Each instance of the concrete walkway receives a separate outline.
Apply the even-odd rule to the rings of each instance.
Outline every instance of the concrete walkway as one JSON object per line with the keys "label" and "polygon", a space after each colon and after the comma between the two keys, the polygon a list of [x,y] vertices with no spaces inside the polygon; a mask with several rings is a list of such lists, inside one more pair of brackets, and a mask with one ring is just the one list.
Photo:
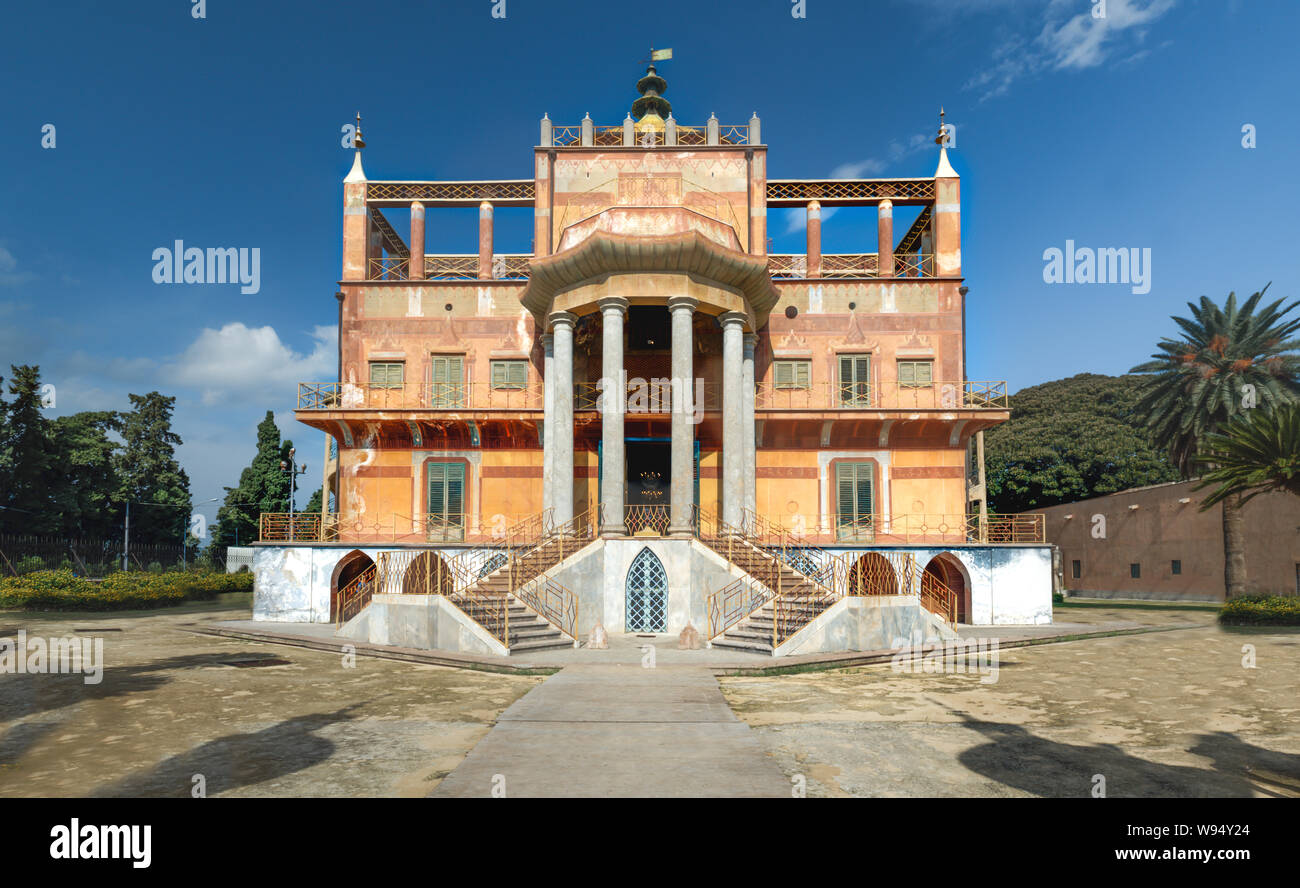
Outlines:
{"label": "concrete walkway", "polygon": [[496,725],[455,770],[441,782],[432,797],[492,797],[494,789],[508,797],[791,797],[791,785],[773,760],[765,754],[752,730],[731,712],[709,668],[701,666],[664,666],[648,669],[632,664],[568,665],[503,711]]}

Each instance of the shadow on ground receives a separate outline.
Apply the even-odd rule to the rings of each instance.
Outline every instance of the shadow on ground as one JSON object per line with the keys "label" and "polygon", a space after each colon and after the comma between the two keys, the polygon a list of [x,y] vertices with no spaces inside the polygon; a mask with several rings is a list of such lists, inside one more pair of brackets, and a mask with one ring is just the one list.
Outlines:
{"label": "shadow on ground", "polygon": [[246,786],[281,777],[326,761],[335,751],[335,743],[315,733],[324,728],[353,718],[353,711],[366,704],[357,703],[328,713],[310,714],[289,719],[257,732],[231,734],[206,742],[184,754],[170,757],[147,771],[129,776],[94,793],[94,797],[190,797],[196,774],[203,775],[208,796],[229,792]]}
{"label": "shadow on ground", "polygon": [[962,713],[965,726],[982,734],[989,742],[961,752],[958,761],[972,771],[1010,787],[1042,797],[1083,797],[1092,794],[1096,774],[1104,776],[1106,797],[1253,797],[1257,792],[1276,797],[1294,797],[1300,789],[1300,755],[1273,752],[1242,741],[1233,734],[1224,732],[1201,735],[1189,752],[1213,760],[1211,768],[1162,764],[1131,755],[1113,744],[1075,745],[1040,738],[1020,725],[979,720]]}

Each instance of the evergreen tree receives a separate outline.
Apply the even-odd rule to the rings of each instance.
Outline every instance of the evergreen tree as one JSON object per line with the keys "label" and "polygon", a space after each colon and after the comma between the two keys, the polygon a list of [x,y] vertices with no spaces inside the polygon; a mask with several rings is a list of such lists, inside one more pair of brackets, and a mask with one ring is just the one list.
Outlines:
{"label": "evergreen tree", "polygon": [[0,532],[32,534],[52,534],[60,531],[59,516],[49,508],[48,491],[57,480],[58,468],[48,421],[42,413],[39,374],[39,367],[27,365],[11,366],[12,375],[7,388],[15,399],[0,406],[0,482]]}
{"label": "evergreen tree", "polygon": [[113,460],[118,482],[118,502],[130,501],[131,539],[142,543],[177,544],[187,537],[192,505],[188,476],[176,459],[175,447],[183,442],[171,428],[171,417],[176,399],[153,392],[144,395],[129,395],[133,410],[122,415],[120,429],[124,445]]}
{"label": "evergreen tree", "polygon": [[119,415],[111,411],[87,411],[56,419],[49,425],[58,467],[62,469],[49,491],[49,507],[59,517],[62,536],[74,537],[109,538],[122,532],[122,504],[116,500],[117,486],[113,457],[118,447],[108,434],[118,431],[121,423]]}
{"label": "evergreen tree", "polygon": [[281,461],[288,462],[288,449],[292,447],[292,442],[282,442],[272,411],[267,411],[266,416],[257,428],[257,451],[250,465],[241,472],[238,486],[225,488],[227,496],[217,515],[217,525],[213,533],[213,546],[221,550],[232,545],[247,545],[257,539],[259,517],[262,512],[287,512],[289,504],[289,476],[281,467]]}

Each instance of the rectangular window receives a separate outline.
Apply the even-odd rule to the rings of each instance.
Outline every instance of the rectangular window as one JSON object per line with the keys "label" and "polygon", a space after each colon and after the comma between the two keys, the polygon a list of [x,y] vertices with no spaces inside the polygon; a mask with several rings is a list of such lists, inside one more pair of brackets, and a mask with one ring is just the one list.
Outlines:
{"label": "rectangular window", "polygon": [[1132,563],[1130,566],[1130,576],[1135,579],[1141,577],[1141,573],[1140,564],[1136,563]]}
{"label": "rectangular window", "polygon": [[404,381],[404,362],[388,362],[370,361],[369,366],[370,387],[375,388],[401,388]]}
{"label": "rectangular window", "polygon": [[465,463],[427,463],[428,495],[426,509],[426,526],[429,539],[447,539],[458,540],[463,538],[465,523],[464,509]]}
{"label": "rectangular window", "polygon": [[933,362],[929,360],[922,361],[897,361],[899,387],[912,388],[930,387],[933,382]]}
{"label": "rectangular window", "polygon": [[867,407],[871,405],[870,377],[870,354],[865,354],[839,355],[839,406],[850,407]]}
{"label": "rectangular window", "polygon": [[1171,565],[1171,573],[1174,575],[1179,575],[1182,573],[1181,564],[1181,560],[1172,560]]}
{"label": "rectangular window", "polygon": [[502,390],[522,390],[526,388],[528,377],[528,362],[524,360],[496,360],[491,362],[491,384],[493,389]]}
{"label": "rectangular window", "polygon": [[870,540],[874,538],[873,518],[874,508],[873,492],[874,462],[841,462],[836,464],[837,508],[837,537],[841,540]]}
{"label": "rectangular window", "polygon": [[1073,579],[1081,579],[1081,560],[1072,560],[1071,570]]}
{"label": "rectangular window", "polygon": [[465,405],[465,389],[463,373],[463,356],[442,356],[434,355],[431,361],[431,379],[430,406],[437,408],[459,407]]}
{"label": "rectangular window", "polygon": [[774,381],[776,390],[807,390],[810,386],[810,372],[811,362],[807,360],[776,360],[774,364]]}

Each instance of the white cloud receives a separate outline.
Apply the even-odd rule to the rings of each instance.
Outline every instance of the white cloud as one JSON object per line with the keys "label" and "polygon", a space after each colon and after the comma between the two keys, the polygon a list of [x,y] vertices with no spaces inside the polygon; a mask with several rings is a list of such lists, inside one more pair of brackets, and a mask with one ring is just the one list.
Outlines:
{"label": "white cloud", "polygon": [[284,343],[272,326],[249,327],[240,322],[231,322],[218,329],[205,328],[195,340],[167,369],[167,375],[172,381],[199,391],[204,404],[211,405],[232,397],[274,394],[279,398],[291,397],[297,383],[333,379],[337,365],[337,329],[331,326],[316,326],[311,333],[314,343],[309,353],[296,352]]}
{"label": "white cloud", "polygon": [[964,88],[980,91],[982,101],[1005,94],[1017,80],[1044,70],[1082,70],[1103,65],[1117,52],[1123,53],[1125,62],[1138,62],[1146,53],[1136,48],[1145,40],[1147,27],[1173,9],[1178,0],[1105,0],[1105,17],[1094,17],[1094,3],[1087,3],[1081,12],[1079,3],[1053,0],[1045,11],[1045,21],[1036,37],[1031,41],[1021,34],[1005,33],[992,52],[991,65],[968,80]]}
{"label": "white cloud", "polygon": [[0,245],[0,286],[16,286],[36,278],[34,273],[26,271],[20,271],[18,267],[18,261],[10,251]]}

